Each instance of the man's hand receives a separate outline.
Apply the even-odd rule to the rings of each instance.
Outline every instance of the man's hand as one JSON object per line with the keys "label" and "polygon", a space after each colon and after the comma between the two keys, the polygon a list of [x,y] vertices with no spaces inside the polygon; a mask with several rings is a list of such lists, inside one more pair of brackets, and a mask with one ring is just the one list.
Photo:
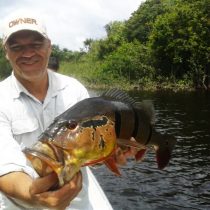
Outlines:
{"label": "man's hand", "polygon": [[54,173],[49,175],[48,176],[36,179],[32,184],[29,191],[34,202],[39,205],[50,208],[62,210],[69,206],[71,202],[77,195],[80,191],[82,187],[82,176],[81,172],[78,172],[69,183],[65,184],[63,187],[56,190],[50,191],[48,191],[52,186],[58,182],[57,176]]}
{"label": "man's hand", "polygon": [[[0,177],[0,190],[5,193],[8,197],[19,199],[17,200],[22,201],[22,205],[26,204],[31,206],[44,207],[54,209],[61,210],[65,209],[78,194],[82,187],[82,175],[80,171],[74,176],[70,182],[66,184],[62,187],[56,190],[50,190],[58,181],[57,176],[53,173],[45,177],[39,178],[34,180],[28,175],[22,172],[13,172]],[[21,206],[21,201],[17,203]]]}

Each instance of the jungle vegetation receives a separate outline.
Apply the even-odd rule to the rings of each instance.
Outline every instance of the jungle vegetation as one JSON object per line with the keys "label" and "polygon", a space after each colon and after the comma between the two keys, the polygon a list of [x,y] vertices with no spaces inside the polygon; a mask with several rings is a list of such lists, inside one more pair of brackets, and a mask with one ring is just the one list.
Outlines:
{"label": "jungle vegetation", "polygon": [[[133,12],[128,20],[120,21],[112,21],[105,26],[106,33],[106,37],[95,40],[91,38],[87,38],[84,42],[84,47],[78,51],[72,51],[66,48],[62,49],[57,45],[53,45],[53,49],[52,56],[58,57],[60,61],[60,72],[69,75],[76,77],[88,87],[104,87],[117,86],[127,89],[131,88],[144,89],[160,88],[189,89],[195,88],[210,89],[210,0],[146,0]],[[4,56],[2,46],[0,46],[0,77],[3,78],[8,75],[11,70]]]}

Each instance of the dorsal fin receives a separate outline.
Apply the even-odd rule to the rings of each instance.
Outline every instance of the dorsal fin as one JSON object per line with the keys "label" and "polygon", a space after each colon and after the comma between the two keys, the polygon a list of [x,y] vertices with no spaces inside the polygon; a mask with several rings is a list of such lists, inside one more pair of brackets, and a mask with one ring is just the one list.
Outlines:
{"label": "dorsal fin", "polygon": [[114,89],[110,89],[104,92],[104,93],[100,96],[109,100],[120,101],[124,103],[126,103],[132,106],[137,112],[141,112],[146,118],[150,124],[154,125],[155,123],[155,115],[154,106],[151,100],[144,100],[140,102],[135,101],[133,98],[128,95],[125,91],[115,88]]}
{"label": "dorsal fin", "polygon": [[112,100],[119,101],[132,105],[133,105],[137,102],[136,101],[128,95],[125,91],[118,89],[110,89],[106,91],[101,95],[104,99],[105,98]]}

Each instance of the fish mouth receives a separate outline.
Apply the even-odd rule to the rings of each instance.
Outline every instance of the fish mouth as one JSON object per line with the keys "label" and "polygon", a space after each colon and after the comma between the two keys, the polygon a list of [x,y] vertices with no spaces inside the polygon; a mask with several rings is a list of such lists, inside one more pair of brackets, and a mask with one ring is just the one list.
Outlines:
{"label": "fish mouth", "polygon": [[57,173],[59,169],[63,166],[64,162],[63,157],[63,151],[52,144],[49,143],[37,142],[34,146],[33,148],[25,148],[23,151],[26,156],[30,161],[32,165],[38,174],[42,177],[47,175],[54,171],[55,172]]}
{"label": "fish mouth", "polygon": [[28,148],[23,151],[28,159],[29,159],[34,168],[39,175],[40,176],[42,177],[47,175],[54,171],[53,170],[50,166],[49,168],[49,162],[53,162],[54,160],[48,156],[40,152],[39,152]]}

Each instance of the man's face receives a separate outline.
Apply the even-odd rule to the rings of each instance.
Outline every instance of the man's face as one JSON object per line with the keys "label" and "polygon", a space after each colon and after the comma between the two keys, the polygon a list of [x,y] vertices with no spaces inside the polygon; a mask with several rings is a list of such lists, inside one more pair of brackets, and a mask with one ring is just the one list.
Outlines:
{"label": "man's face", "polygon": [[51,45],[50,40],[46,39],[36,32],[30,31],[24,30],[26,31],[22,31],[18,32],[11,36],[7,42],[5,47],[6,51],[6,55],[10,62],[13,68],[15,76],[21,81],[27,80],[28,81],[34,81],[38,79],[41,79],[46,73],[47,65],[51,51]]}

